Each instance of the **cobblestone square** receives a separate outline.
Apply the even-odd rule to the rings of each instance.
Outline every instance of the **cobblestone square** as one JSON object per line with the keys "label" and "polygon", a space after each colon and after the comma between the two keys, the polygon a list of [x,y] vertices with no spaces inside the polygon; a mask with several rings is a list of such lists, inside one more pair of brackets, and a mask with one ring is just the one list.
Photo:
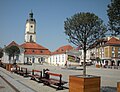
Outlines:
{"label": "cobblestone square", "polygon": [[[22,76],[18,75],[14,73],[9,72],[2,68],[0,68],[0,75],[4,78],[10,83],[17,89],[21,92],[29,92],[27,91],[32,92],[56,92],[56,88],[54,86],[52,87],[46,86],[42,84],[44,83],[39,83],[35,81],[31,80],[30,79],[29,77],[25,78]],[[118,82],[120,81],[120,70],[116,69],[97,68],[94,67],[96,66],[88,66],[87,69],[87,73],[88,75],[92,75],[101,76],[101,86],[102,90],[109,90],[108,92],[111,91],[109,92],[114,92],[116,91],[117,83]],[[71,69],[67,69],[63,67],[50,65],[46,64],[41,65],[35,64],[34,66],[30,65],[20,65],[20,66],[28,68],[28,70],[36,69],[37,70],[42,70],[48,68],[51,72],[58,73],[62,74],[63,75],[62,80],[67,81],[68,83],[64,85],[64,89],[62,90],[57,90],[60,92],[69,92],[69,75],[81,75],[83,71],[82,72],[82,67],[76,67],[79,68],[75,70]],[[1,91],[2,89],[2,88],[0,89]],[[5,89],[7,89],[6,87]],[[108,91],[104,91],[106,92]]]}

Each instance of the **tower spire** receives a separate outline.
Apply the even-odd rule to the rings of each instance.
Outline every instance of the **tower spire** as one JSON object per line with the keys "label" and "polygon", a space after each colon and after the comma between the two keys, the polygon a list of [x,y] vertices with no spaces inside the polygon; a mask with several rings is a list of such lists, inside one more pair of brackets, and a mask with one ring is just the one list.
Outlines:
{"label": "tower spire", "polygon": [[33,19],[33,13],[31,8],[31,12],[29,14],[29,18],[32,19]]}

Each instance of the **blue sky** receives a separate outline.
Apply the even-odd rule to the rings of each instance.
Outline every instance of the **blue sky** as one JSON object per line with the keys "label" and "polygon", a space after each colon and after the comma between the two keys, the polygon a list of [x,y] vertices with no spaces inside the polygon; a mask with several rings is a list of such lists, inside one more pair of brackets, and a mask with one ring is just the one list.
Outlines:
{"label": "blue sky", "polygon": [[60,47],[61,46],[69,44],[67,40],[67,36],[64,33],[64,22],[66,19],[66,18],[70,17],[76,13],[81,12],[89,12],[94,13],[98,16],[103,20],[106,25],[108,21],[107,13],[106,10],[107,10],[107,6],[110,2],[110,0],[0,0],[0,47],[3,47],[4,45],[8,45],[10,42],[14,40],[16,43],[20,44],[24,43],[24,36],[26,19],[29,17],[29,12],[32,10],[34,14],[34,18],[36,19],[37,24],[36,28],[37,38],[37,43],[47,48],[52,51],[53,51]]}

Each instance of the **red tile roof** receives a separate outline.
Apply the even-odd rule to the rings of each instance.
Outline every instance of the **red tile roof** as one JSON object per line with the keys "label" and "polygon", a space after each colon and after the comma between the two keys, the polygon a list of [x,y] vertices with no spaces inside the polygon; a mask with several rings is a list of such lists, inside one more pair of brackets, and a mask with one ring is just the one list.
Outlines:
{"label": "red tile roof", "polygon": [[25,50],[25,54],[31,54],[44,55],[50,55],[51,52],[49,51],[50,50],[36,43],[32,42],[28,42],[26,43],[25,43],[21,45]]}
{"label": "red tile roof", "polygon": [[63,46],[59,48],[55,51],[51,53],[52,55],[57,54],[61,54],[65,53],[65,52],[73,49],[73,47],[69,45],[64,45],[66,46]]}
{"label": "red tile roof", "polygon": [[26,49],[48,49],[34,42],[25,42],[27,43],[22,43],[24,44],[20,45]]}
{"label": "red tile roof", "polygon": [[106,42],[106,45],[120,45],[120,40],[114,37],[111,38],[111,39]]}
{"label": "red tile roof", "polygon": [[8,45],[7,46],[7,47],[14,46],[20,47],[19,46],[15,41],[13,41]]}

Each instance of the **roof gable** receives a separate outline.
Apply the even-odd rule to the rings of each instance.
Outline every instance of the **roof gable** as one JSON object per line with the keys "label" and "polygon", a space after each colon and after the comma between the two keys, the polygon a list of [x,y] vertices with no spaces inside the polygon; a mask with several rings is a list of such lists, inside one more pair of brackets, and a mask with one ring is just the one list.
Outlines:
{"label": "roof gable", "polygon": [[19,47],[19,45],[14,41],[12,41],[7,47],[15,46]]}
{"label": "roof gable", "polygon": [[111,38],[111,39],[106,42],[106,45],[120,45],[120,40],[114,37]]}
{"label": "roof gable", "polygon": [[61,54],[65,53],[65,52],[73,49],[73,47],[69,45],[64,45],[66,46],[62,46],[55,51],[50,54]]}

